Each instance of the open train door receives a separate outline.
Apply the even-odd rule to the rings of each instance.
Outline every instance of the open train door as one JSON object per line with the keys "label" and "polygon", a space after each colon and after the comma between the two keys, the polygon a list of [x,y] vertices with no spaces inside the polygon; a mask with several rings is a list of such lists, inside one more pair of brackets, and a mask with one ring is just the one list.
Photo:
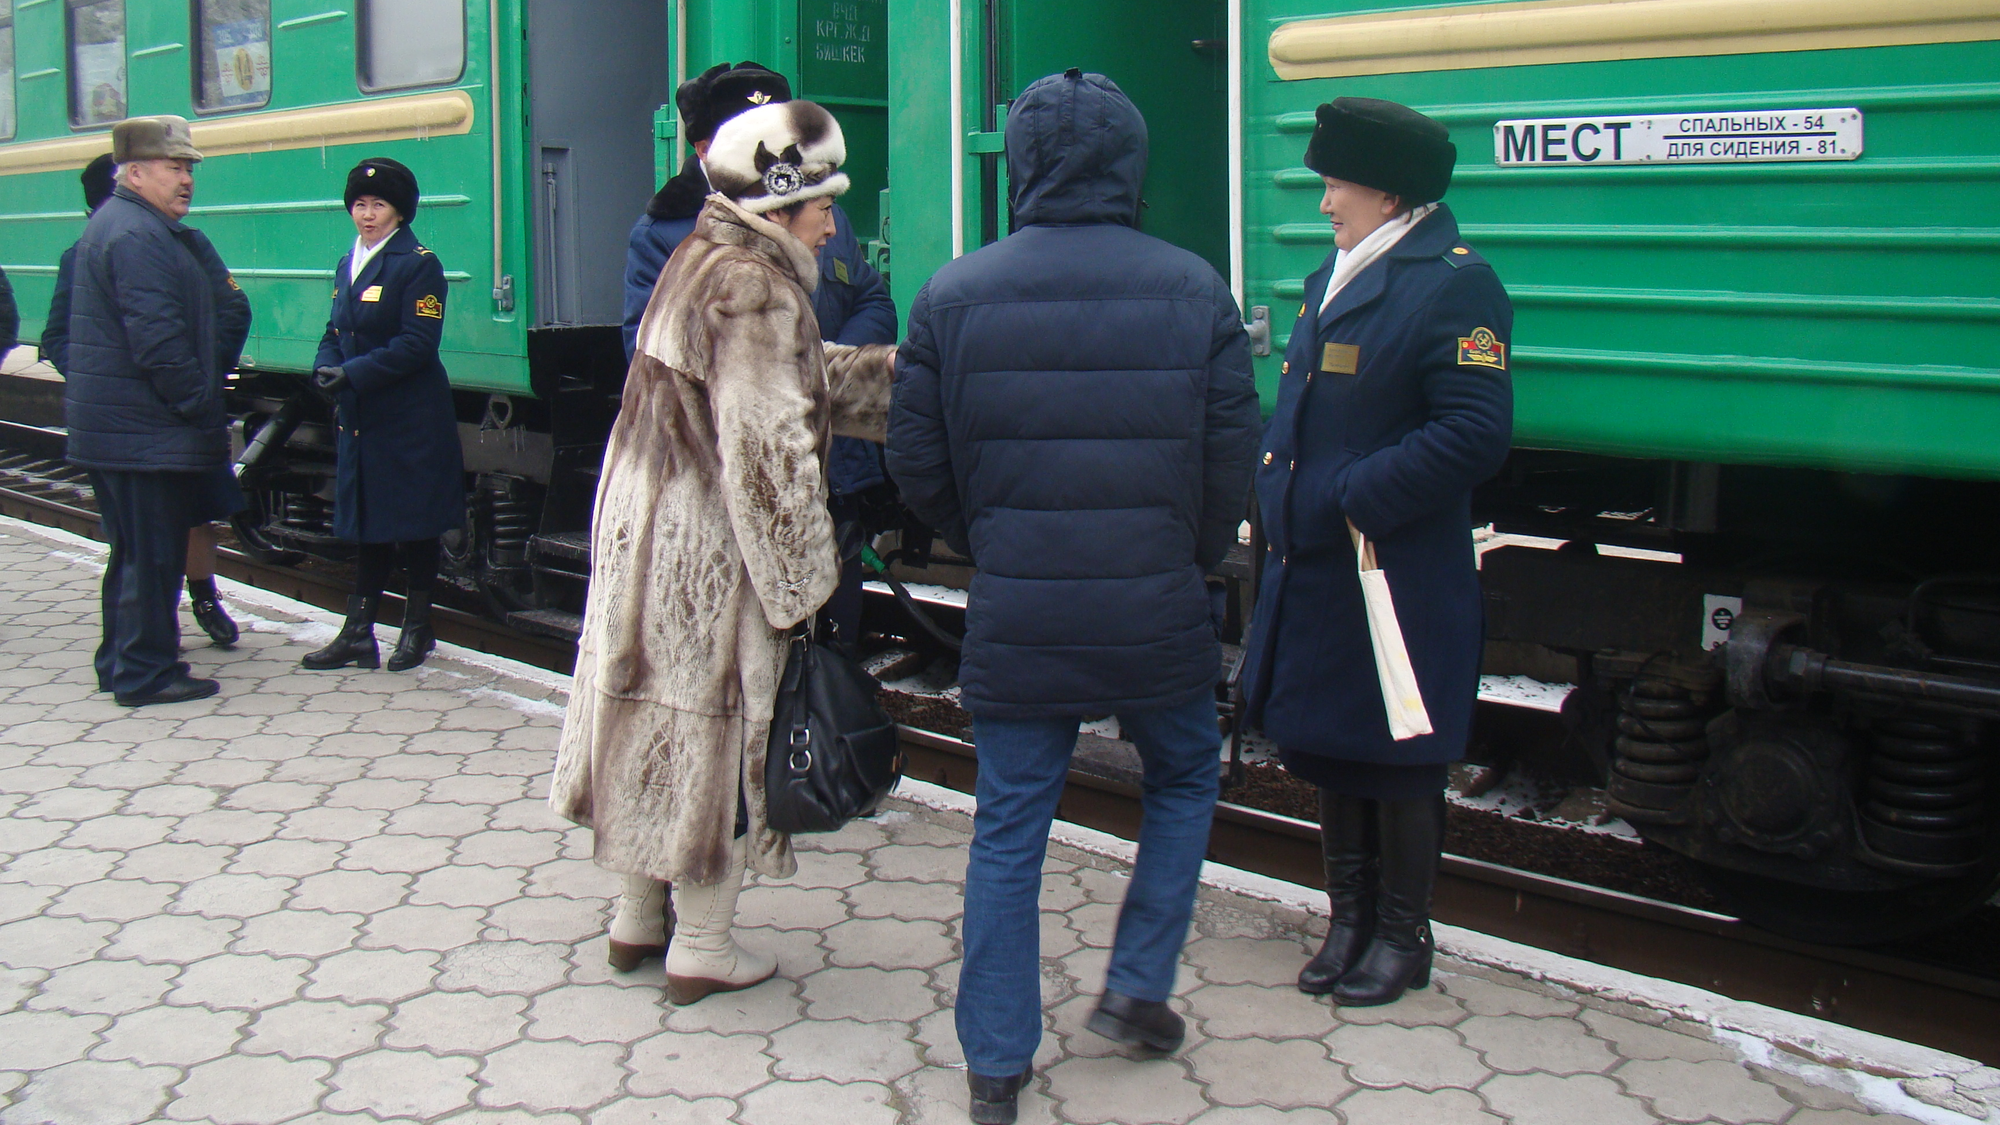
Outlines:
{"label": "open train door", "polygon": [[1233,153],[1232,22],[1236,0],[1103,0],[1083,6],[1065,0],[888,0],[891,26],[888,122],[893,248],[892,292],[905,310],[925,280],[944,262],[1005,235],[1009,228],[1003,136],[1006,108],[1033,80],[1073,67],[1107,75],[1125,91],[1148,121],[1150,154],[1141,229],[1201,255],[1226,276],[1231,275]]}

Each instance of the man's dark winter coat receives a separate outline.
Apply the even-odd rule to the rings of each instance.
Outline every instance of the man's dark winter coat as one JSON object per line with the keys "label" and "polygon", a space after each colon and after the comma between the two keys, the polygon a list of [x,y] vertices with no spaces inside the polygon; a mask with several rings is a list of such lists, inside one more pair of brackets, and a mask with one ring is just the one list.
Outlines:
{"label": "man's dark winter coat", "polygon": [[18,308],[11,284],[6,277],[4,270],[0,270],[0,358],[2,358],[18,344],[19,316]]}
{"label": "man's dark winter coat", "polygon": [[[250,327],[252,311],[248,301],[213,247],[199,231],[190,231],[196,236],[188,242],[200,258],[216,294],[217,366],[225,376],[236,368]],[[60,257],[50,308],[40,342],[41,357],[60,373],[67,373],[71,295],[76,247],[73,243]]]}
{"label": "man's dark winter coat", "polygon": [[342,539],[370,544],[430,539],[463,525],[465,487],[461,445],[450,384],[439,354],[447,289],[444,271],[437,257],[403,225],[349,284],[349,254],[336,267],[331,319],[319,349],[315,366],[341,366],[350,382],[337,401],[337,468],[334,533]]}
{"label": "man's dark winter coat", "polygon": [[1005,141],[1017,232],[941,268],[918,294],[900,355],[888,443],[888,467],[909,506],[975,562],[960,673],[964,704],[973,714],[1001,718],[1069,717],[1183,704],[1210,691],[1219,673],[1220,651],[1203,579],[1223,559],[1244,516],[1259,418],[1245,332],[1227,285],[1203,259],[1135,230],[1147,158],[1146,123],[1108,78],[1072,73],[1035,82],[1009,111]]}
{"label": "man's dark winter coat", "polygon": [[[896,309],[881,275],[869,264],[845,212],[837,205],[832,209],[837,231],[819,253],[820,282],[812,297],[823,339],[842,344],[888,344],[897,342]],[[629,362],[639,325],[659,275],[674,249],[690,234],[710,188],[698,160],[690,154],[681,171],[661,188],[630,232],[625,272],[624,343]],[[879,447],[860,439],[836,437],[829,453],[828,479],[831,492],[838,497],[884,483]]]}
{"label": "man's dark winter coat", "polygon": [[[1270,543],[1244,672],[1250,720],[1286,751],[1351,761],[1408,765],[1445,763],[1463,756],[1476,694],[1483,635],[1483,611],[1471,536],[1470,491],[1499,470],[1511,440],[1511,304],[1492,268],[1461,241],[1452,212],[1441,206],[1341,291],[1323,314],[1318,312],[1334,259],[1305,281],[1305,303],[1292,335],[1256,481],[1263,529]],[[1435,733],[1396,743],[1389,733],[1359,583],[1348,521],[1374,542]]]}
{"label": "man's dark winter coat", "polygon": [[[74,277],[66,286],[59,277],[58,300],[69,297],[68,336],[63,359],[69,461],[88,468],[115,471],[199,471],[227,462],[229,450],[223,394],[224,358],[239,353],[249,324],[250,307],[205,236],[164,214],[121,185],[92,218],[82,239],[72,248]],[[227,284],[213,283],[217,269]]]}

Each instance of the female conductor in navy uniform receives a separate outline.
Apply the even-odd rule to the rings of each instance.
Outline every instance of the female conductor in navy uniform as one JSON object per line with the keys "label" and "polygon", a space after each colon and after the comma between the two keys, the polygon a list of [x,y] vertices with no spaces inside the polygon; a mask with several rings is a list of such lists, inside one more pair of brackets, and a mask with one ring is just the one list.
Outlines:
{"label": "female conductor in navy uniform", "polygon": [[359,234],[352,250],[337,266],[331,317],[316,360],[315,389],[334,405],[338,435],[334,533],[359,544],[356,585],[342,630],[329,645],[302,658],[304,668],[378,667],[380,659],[372,628],[383,589],[396,564],[405,570],[407,598],[402,631],[387,667],[396,672],[420,665],[436,644],[429,617],[443,534],[464,525],[464,471],[452,393],[439,352],[447,289],[443,266],[409,229],[420,198],[414,175],[396,160],[371,157],[349,172],[344,199]]}
{"label": "female conductor in navy uniform", "polygon": [[[1442,202],[1457,154],[1442,125],[1394,102],[1344,97],[1321,107],[1304,162],[1325,180],[1321,211],[1333,222],[1337,252],[1305,282],[1305,302],[1291,338],[1255,484],[1270,551],[1256,609],[1244,681],[1249,720],[1277,744],[1284,767],[1318,786],[1324,856],[1333,919],[1323,948],[1299,975],[1299,988],[1350,1005],[1386,1004],[1427,983],[1432,953],[1428,917],[1443,832],[1446,766],[1463,755],[1476,694],[1484,627],[1470,523],[1470,492],[1499,468],[1510,446],[1512,407],[1509,360],[1512,307],[1493,269],[1461,240],[1454,216]],[[1387,577],[1433,733],[1396,741],[1389,730],[1349,525],[1372,542]]]}

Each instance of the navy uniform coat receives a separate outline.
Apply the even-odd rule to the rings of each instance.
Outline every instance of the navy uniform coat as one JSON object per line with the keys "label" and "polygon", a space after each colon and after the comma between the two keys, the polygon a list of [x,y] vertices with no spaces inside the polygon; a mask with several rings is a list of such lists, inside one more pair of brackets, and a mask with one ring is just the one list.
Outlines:
{"label": "navy uniform coat", "polygon": [[[1483,613],[1470,526],[1470,492],[1502,465],[1511,440],[1511,303],[1490,265],[1459,240],[1455,217],[1441,205],[1384,256],[1354,277],[1322,315],[1317,311],[1332,271],[1333,257],[1305,282],[1306,304],[1293,332],[1255,483],[1269,546],[1244,672],[1249,721],[1287,751],[1358,762],[1412,765],[1447,763],[1463,756],[1475,701],[1483,638]],[[1389,732],[1359,584],[1349,521],[1375,543],[1435,733],[1395,743]]]}
{"label": "navy uniform coat", "polygon": [[315,366],[342,366],[351,383],[336,403],[338,437],[334,532],[344,540],[371,543],[429,539],[463,526],[465,485],[461,446],[451,389],[439,353],[447,286],[441,262],[404,226],[398,228],[350,286],[348,255],[336,266],[332,313]]}

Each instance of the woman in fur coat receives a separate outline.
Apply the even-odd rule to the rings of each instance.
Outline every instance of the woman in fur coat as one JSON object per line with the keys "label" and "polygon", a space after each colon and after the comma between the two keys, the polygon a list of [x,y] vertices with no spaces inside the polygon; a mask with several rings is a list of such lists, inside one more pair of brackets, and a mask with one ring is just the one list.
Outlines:
{"label": "woman in fur coat", "polygon": [[[714,193],[659,277],[639,331],[618,419],[609,437],[594,513],[590,597],[550,797],[555,812],[594,829],[596,863],[627,877],[611,932],[613,965],[628,969],[664,946],[669,996],[679,1004],[758,983],[775,973],[774,959],[736,945],[731,928],[744,869],[782,878],[796,869],[788,837],[768,827],[763,783],[766,738],[791,629],[816,611],[836,588],[840,573],[827,506],[824,461],[833,433],[883,440],[895,348],[823,344],[812,306],[817,250],[833,232],[830,204],[846,187],[843,137],[831,114],[812,102],[761,105],[727,122],[714,138],[706,165]],[[669,945],[664,905],[671,882],[676,920]]]}

